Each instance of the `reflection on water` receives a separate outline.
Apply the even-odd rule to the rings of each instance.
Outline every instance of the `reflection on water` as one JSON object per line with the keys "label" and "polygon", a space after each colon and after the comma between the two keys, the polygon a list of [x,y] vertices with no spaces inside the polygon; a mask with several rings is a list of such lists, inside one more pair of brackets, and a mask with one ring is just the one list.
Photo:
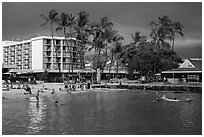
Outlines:
{"label": "reflection on water", "polygon": [[42,130],[45,126],[43,122],[45,117],[46,117],[46,113],[45,108],[46,110],[46,105],[43,101],[43,99],[36,100],[36,97],[33,97],[29,98],[28,112],[30,117],[30,121],[29,123],[28,130],[27,134],[36,134]]}
{"label": "reflection on water", "polygon": [[192,104],[190,103],[183,105],[183,110],[181,112],[181,117],[183,124],[184,127],[188,127],[193,126],[194,123],[191,121],[193,121],[192,117],[193,119],[193,111],[194,111],[192,107]]}
{"label": "reflection on water", "polygon": [[[97,92],[82,94],[72,94],[68,96],[60,95],[62,96],[53,97],[53,95],[42,97],[38,102],[34,96],[28,100],[16,101],[5,101],[2,105],[3,111],[2,115],[3,115],[2,127],[3,134],[31,134],[60,135],[64,134],[69,135],[120,135],[129,135],[127,134],[136,135],[156,135],[160,134],[165,135],[170,135],[174,134],[178,135],[191,134],[202,134],[202,94],[196,94],[194,93],[190,94],[193,98],[193,102],[165,102],[167,101],[151,102],[158,97],[161,98],[164,93],[160,93],[156,94],[155,92],[144,94],[144,92],[132,90],[134,91],[121,91],[101,92]],[[185,93],[176,94],[168,93],[164,94],[168,97],[175,97],[179,99],[184,100],[190,96]],[[62,105],[57,105],[53,102],[57,101]]]}

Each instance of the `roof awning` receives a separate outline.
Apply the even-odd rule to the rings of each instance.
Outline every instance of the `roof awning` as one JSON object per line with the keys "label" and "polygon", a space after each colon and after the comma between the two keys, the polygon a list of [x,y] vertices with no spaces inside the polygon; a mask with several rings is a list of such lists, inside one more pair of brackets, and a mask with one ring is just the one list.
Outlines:
{"label": "roof awning", "polygon": [[202,73],[202,71],[162,71],[163,74],[172,73]]}
{"label": "roof awning", "polygon": [[31,70],[25,70],[27,69],[24,70],[12,69],[8,71],[10,72],[9,73],[23,74],[29,74],[34,72]]}

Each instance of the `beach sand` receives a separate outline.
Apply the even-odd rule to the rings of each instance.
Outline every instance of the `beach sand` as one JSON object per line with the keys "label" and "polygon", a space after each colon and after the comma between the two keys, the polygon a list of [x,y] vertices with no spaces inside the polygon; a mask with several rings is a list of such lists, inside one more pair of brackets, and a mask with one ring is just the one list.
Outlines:
{"label": "beach sand", "polygon": [[[36,97],[38,90],[42,89],[44,93],[40,92],[40,97],[43,96],[49,96],[53,95],[51,94],[54,88],[55,92],[55,94],[61,96],[69,94],[64,90],[64,84],[58,84],[48,83],[44,83],[46,84],[42,84],[30,85],[28,84],[31,89],[32,94],[24,94],[27,93],[24,89],[11,89],[8,91],[2,91],[2,98],[5,99],[24,99],[32,97]],[[106,92],[114,90],[112,89],[105,89],[97,88],[95,89],[89,89],[83,90],[79,89],[76,91],[72,91],[71,94],[82,94],[90,92]],[[60,87],[63,90],[59,90]],[[123,90],[125,89],[120,89]],[[117,90],[116,88],[115,90]],[[15,88],[15,85],[14,86]]]}

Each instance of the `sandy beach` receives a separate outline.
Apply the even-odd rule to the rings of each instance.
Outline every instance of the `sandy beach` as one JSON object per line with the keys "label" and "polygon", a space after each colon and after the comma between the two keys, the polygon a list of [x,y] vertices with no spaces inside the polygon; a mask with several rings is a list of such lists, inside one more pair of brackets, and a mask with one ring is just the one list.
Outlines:
{"label": "sandy beach", "polygon": [[[49,96],[53,94],[51,94],[54,88],[55,92],[55,94],[59,96],[67,95],[67,93],[64,88],[64,84],[54,83],[45,83],[43,84],[38,84],[34,85],[28,84],[31,89],[32,94],[26,94],[27,92],[23,89],[9,89],[9,91],[2,91],[2,98],[5,99],[23,99],[27,98],[34,97],[37,95],[38,90],[42,89],[43,92],[40,92],[40,97],[43,96]],[[105,92],[119,90],[129,90],[127,89],[112,89],[98,88],[82,90],[81,88],[75,91],[71,91],[71,94],[82,94],[90,92]],[[12,85],[15,87],[16,87],[16,85]],[[61,88],[63,90],[58,90]]]}

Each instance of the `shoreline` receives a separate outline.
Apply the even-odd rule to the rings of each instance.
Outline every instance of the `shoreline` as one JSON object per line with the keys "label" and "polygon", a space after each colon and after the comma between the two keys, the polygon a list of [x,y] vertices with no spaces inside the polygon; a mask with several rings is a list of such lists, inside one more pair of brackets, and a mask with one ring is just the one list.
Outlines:
{"label": "shoreline", "polygon": [[119,89],[117,88],[124,89],[128,89],[132,90],[136,89],[143,90],[154,90],[159,91],[157,90],[164,91],[174,91],[172,92],[178,91],[185,92],[183,91],[191,92],[202,93],[202,84],[172,84],[156,83],[147,83],[143,84],[137,83],[132,84],[126,83],[122,83],[121,85],[118,83],[105,83],[101,84],[93,84],[92,87],[95,88],[102,88]]}
{"label": "shoreline", "polygon": [[[140,92],[159,92],[163,93],[164,92],[183,93],[195,92],[196,93],[202,93],[202,86],[188,85],[163,85],[147,83],[148,84],[126,84],[124,83],[120,86],[119,83],[105,83],[103,84],[95,84],[91,85],[91,89],[81,90],[75,91],[71,91],[71,94],[83,94],[93,92],[102,92],[121,91],[127,91],[129,90],[139,92],[137,91],[135,90],[141,90]],[[26,91],[23,89],[11,89],[8,91],[6,91],[2,90],[2,99],[24,99],[32,97],[36,97],[37,93],[38,90],[44,88],[43,91],[45,92],[41,93],[40,92],[40,96],[49,96],[53,95],[51,93],[53,89],[54,89],[57,95],[65,95],[69,94],[67,92],[63,90],[64,89],[64,85],[55,83],[55,84],[50,83],[46,83],[44,84],[27,84],[30,86],[32,93],[31,95],[25,95]],[[60,87],[62,90],[59,90]]]}

